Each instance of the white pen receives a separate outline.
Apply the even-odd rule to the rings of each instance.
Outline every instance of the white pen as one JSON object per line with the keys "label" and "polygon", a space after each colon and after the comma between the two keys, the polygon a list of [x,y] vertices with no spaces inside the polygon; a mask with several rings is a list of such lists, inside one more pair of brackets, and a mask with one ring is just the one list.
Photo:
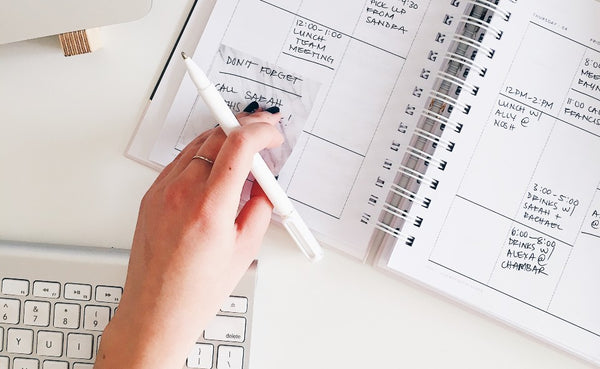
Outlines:
{"label": "white pen", "polygon": [[[312,261],[319,260],[323,255],[322,248],[294,207],[292,203],[260,155],[256,153],[253,158],[251,172],[273,205],[275,213],[281,217],[283,225],[304,254]],[[200,95],[227,136],[234,129],[239,126],[239,122],[213,84],[196,63],[183,52],[182,56],[191,79],[197,88]]]}

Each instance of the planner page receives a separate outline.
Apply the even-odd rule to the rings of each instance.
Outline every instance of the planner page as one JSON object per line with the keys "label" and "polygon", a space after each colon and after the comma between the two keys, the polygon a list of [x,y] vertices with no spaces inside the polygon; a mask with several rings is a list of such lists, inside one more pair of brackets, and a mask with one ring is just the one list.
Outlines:
{"label": "planner page", "polygon": [[475,59],[488,66],[487,75],[469,80],[481,88],[479,96],[465,96],[464,103],[472,106],[470,113],[452,115],[466,125],[453,153],[440,153],[448,162],[447,170],[429,173],[439,179],[440,185],[437,190],[423,189],[423,195],[432,197],[431,208],[414,210],[425,219],[420,227],[407,227],[406,232],[416,237],[412,247],[398,243],[389,260],[388,267],[426,284],[454,298],[600,365],[600,231],[600,37],[600,3],[594,0],[538,1],[501,3],[513,9],[511,19],[501,40],[485,40],[495,51],[494,59]]}
{"label": "planner page", "polygon": [[[282,113],[280,127],[286,138],[286,147],[274,158],[287,160],[283,166],[280,159],[271,163],[279,181],[306,221],[321,241],[359,258],[365,257],[385,193],[382,185],[393,175],[392,159],[405,150],[416,123],[415,119],[396,119],[406,108],[405,99],[415,93],[415,84],[423,94],[432,87],[433,79],[428,76],[439,67],[441,61],[431,56],[441,54],[448,48],[442,34],[452,34],[457,26],[450,21],[462,15],[468,3],[452,0],[437,1],[417,0],[338,0],[334,1],[300,0],[223,0],[217,2],[207,26],[194,52],[194,60],[205,69],[234,112],[239,112],[252,101],[257,101],[262,108],[278,107]],[[149,159],[164,166],[198,133],[215,125],[190,80],[185,75]]]}

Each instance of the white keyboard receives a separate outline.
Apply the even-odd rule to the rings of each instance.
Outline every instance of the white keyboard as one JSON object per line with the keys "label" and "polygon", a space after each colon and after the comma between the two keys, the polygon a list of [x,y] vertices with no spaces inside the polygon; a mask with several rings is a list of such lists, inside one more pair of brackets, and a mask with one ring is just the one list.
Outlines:
{"label": "white keyboard", "polygon": [[[103,330],[114,314],[122,294],[129,254],[127,250],[19,243],[0,240],[0,369],[92,369]],[[223,305],[220,312],[204,331],[188,356],[183,368],[248,369],[256,269],[256,261]]]}

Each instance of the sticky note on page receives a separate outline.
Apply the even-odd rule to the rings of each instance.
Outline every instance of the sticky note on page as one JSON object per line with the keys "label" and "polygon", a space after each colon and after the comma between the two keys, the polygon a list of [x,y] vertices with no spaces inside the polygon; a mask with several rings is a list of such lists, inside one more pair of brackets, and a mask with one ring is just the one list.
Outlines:
{"label": "sticky note on page", "polygon": [[279,147],[260,152],[274,174],[278,174],[291,153],[306,122],[315,100],[320,84],[303,76],[270,63],[248,55],[225,45],[221,45],[218,52],[215,56],[209,71],[209,76],[233,112],[237,114],[253,101],[257,101],[261,108],[278,107],[283,115],[277,127],[285,138],[285,142]]}

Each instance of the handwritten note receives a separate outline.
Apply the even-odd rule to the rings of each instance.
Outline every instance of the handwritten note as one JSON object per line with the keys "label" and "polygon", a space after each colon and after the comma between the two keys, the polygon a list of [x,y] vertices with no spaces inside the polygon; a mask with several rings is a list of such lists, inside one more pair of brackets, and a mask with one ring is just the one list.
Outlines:
{"label": "handwritten note", "polygon": [[[285,113],[277,126],[285,139],[284,143],[279,147],[260,152],[274,174],[279,173],[293,149],[305,123],[319,88],[319,83],[294,72],[285,69],[273,64],[248,55],[231,47],[221,45],[218,52],[215,56],[208,75],[231,109],[235,113],[240,113],[251,102],[256,101],[263,110],[275,106]],[[196,97],[176,147],[181,149],[201,132],[211,127],[213,121],[206,109],[204,102],[201,98]],[[164,160],[163,153],[158,150],[152,155],[159,160]]]}

